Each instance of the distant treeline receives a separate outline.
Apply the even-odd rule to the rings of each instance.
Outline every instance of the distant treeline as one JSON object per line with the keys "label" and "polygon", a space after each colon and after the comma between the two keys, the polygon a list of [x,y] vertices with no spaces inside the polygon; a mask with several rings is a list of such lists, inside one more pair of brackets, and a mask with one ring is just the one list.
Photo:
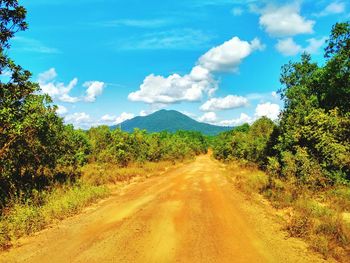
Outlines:
{"label": "distant treeline", "polygon": [[300,183],[316,187],[322,187],[337,183],[349,183],[350,177],[350,23],[338,23],[333,26],[324,55],[326,61],[324,65],[320,66],[311,61],[311,55],[303,54],[300,62],[291,62],[283,66],[280,80],[283,86],[279,92],[284,102],[285,106],[277,123],[273,122],[266,118],[260,119],[250,126],[246,124],[236,128],[232,131],[221,134],[214,142],[214,156],[219,160],[241,159],[257,164],[268,171],[272,175],[282,178],[295,178]]}
{"label": "distant treeline", "polygon": [[[186,131],[179,131],[175,133],[162,132],[149,134],[144,130],[135,129],[132,133],[123,132],[119,129],[112,130],[107,126],[94,127],[86,131],[74,129],[72,125],[64,125],[62,119],[56,116],[54,112],[51,112],[48,119],[45,115],[41,115],[41,124],[35,129],[35,134],[22,133],[0,158],[0,187],[1,193],[0,198],[2,205],[6,205],[6,200],[13,197],[30,198],[33,190],[43,190],[53,184],[76,180],[80,177],[79,168],[88,163],[103,163],[114,164],[124,168],[131,163],[137,163],[167,161],[181,161],[206,152],[208,147],[205,137],[200,132]],[[41,108],[50,113],[51,108]]]}

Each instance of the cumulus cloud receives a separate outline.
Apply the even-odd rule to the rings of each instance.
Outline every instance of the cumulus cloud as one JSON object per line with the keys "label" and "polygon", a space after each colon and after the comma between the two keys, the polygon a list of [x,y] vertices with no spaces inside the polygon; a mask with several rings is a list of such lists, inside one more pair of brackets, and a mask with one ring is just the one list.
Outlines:
{"label": "cumulus cloud", "polygon": [[66,116],[64,119],[66,123],[70,123],[76,126],[80,126],[79,125],[84,123],[91,122],[92,121],[90,115],[84,112],[78,112]]}
{"label": "cumulus cloud", "polygon": [[51,96],[54,100],[58,100],[64,102],[71,103],[75,103],[83,100],[87,102],[94,102],[97,96],[101,95],[105,86],[105,82],[95,81],[89,81],[84,83],[83,85],[86,89],[86,93],[85,97],[81,97],[71,96],[70,93],[78,84],[78,79],[74,78],[66,85],[63,83],[56,80],[57,76],[58,76],[55,68],[50,68],[50,69],[38,75],[38,82],[40,86],[42,92]]}
{"label": "cumulus cloud", "polygon": [[274,120],[278,119],[278,116],[280,112],[280,107],[278,104],[274,104],[269,102],[266,103],[258,104],[255,111],[255,117],[258,118],[265,116],[266,117],[271,118],[269,119]]}
{"label": "cumulus cloud", "polygon": [[224,120],[219,123],[220,125],[225,126],[237,126],[241,125],[245,123],[247,123],[249,124],[253,122],[253,118],[252,118],[246,114],[245,113],[241,113],[239,118],[228,120]]}
{"label": "cumulus cloud", "polygon": [[263,27],[268,34],[274,37],[285,37],[292,36],[300,34],[308,34],[313,33],[313,29],[315,21],[304,18],[300,13],[300,9],[299,5],[295,4],[291,4],[289,5],[281,6],[277,6],[269,5],[264,9],[260,11],[261,15],[259,19],[259,23],[261,27]]}
{"label": "cumulus cloud", "polygon": [[258,50],[264,49],[264,45],[256,38],[250,42],[240,40],[238,37],[234,37],[229,40],[218,46],[211,49],[199,58],[198,64],[212,72],[222,72],[237,71],[239,65],[243,59],[250,55],[253,51]]}
{"label": "cumulus cloud", "polygon": [[286,56],[294,56],[300,53],[303,49],[301,46],[296,43],[295,42],[292,38],[287,38],[285,39],[280,39],[276,45],[276,49],[282,54]]}
{"label": "cumulus cloud", "polygon": [[224,120],[219,122],[218,124],[224,126],[237,126],[241,125],[245,123],[251,124],[252,123],[258,119],[264,116],[269,118],[272,120],[277,120],[280,112],[280,107],[278,104],[274,104],[270,102],[266,102],[268,103],[262,103],[257,105],[253,118],[245,113],[241,113],[239,117],[229,120]]}
{"label": "cumulus cloud", "polygon": [[136,116],[132,113],[122,112],[119,116],[115,115],[110,115],[108,114],[104,115],[100,118],[99,119],[93,118],[88,114],[84,112],[76,112],[76,113],[65,115],[64,118],[65,123],[73,124],[74,126],[78,128],[82,128],[86,129],[92,127],[92,126],[107,125],[111,126],[112,125],[116,125],[134,117]]}
{"label": "cumulus cloud", "polygon": [[70,103],[74,103],[80,100],[78,97],[73,97],[69,95],[70,91],[76,86],[78,82],[77,78],[72,79],[67,86],[64,83],[58,82],[55,80],[57,76],[56,70],[53,68],[50,69],[38,75],[38,82],[43,93],[50,95],[53,99],[57,99],[61,101]]}
{"label": "cumulus cloud", "polygon": [[57,105],[57,111],[56,109],[57,114],[61,115],[61,116],[66,114],[68,112],[67,108],[61,105]]}
{"label": "cumulus cloud", "polygon": [[141,101],[150,104],[169,104],[184,101],[188,101],[192,102],[201,100],[204,95],[212,96],[218,87],[218,82],[215,80],[214,73],[219,72],[230,72],[237,71],[240,63],[255,50],[262,50],[264,47],[257,38],[250,42],[240,40],[238,37],[233,37],[232,39],[218,46],[211,49],[199,58],[196,64],[192,69],[190,73],[184,75],[174,74],[166,77],[153,74],[148,75],[140,86],[140,89],[128,95],[128,99],[132,101]]}
{"label": "cumulus cloud", "polygon": [[315,15],[317,16],[325,16],[339,14],[344,13],[346,9],[346,6],[344,2],[339,2],[335,1],[337,2],[333,2],[329,4],[328,4],[324,10],[318,14]]}
{"label": "cumulus cloud", "polygon": [[206,113],[202,115],[202,116],[198,118],[198,121],[203,122],[211,123],[215,123],[217,120],[217,116],[215,112],[206,112]]}
{"label": "cumulus cloud", "polygon": [[139,116],[143,117],[148,115],[147,111],[143,110],[141,110],[139,114]]}
{"label": "cumulus cloud", "polygon": [[305,47],[301,47],[303,46],[297,44],[292,38],[287,38],[278,40],[278,42],[275,47],[279,52],[285,56],[294,56],[302,52],[306,52],[311,54],[315,54],[318,53],[320,48],[324,45],[327,38],[328,37],[323,37],[318,39],[316,38],[311,38],[305,41],[309,44]]}
{"label": "cumulus cloud", "polygon": [[113,115],[105,114],[107,115],[103,115],[101,118],[102,121],[107,122],[111,122],[115,121],[117,117]]}
{"label": "cumulus cloud", "polygon": [[223,110],[234,109],[246,106],[248,104],[248,100],[245,97],[232,95],[229,95],[223,98],[211,98],[200,107],[200,110],[205,111],[214,111]]}
{"label": "cumulus cloud", "polygon": [[136,116],[132,113],[122,112],[119,116],[111,115],[107,114],[101,117],[101,124],[106,124],[113,125],[121,123],[129,119],[131,119],[135,117]]}
{"label": "cumulus cloud", "polygon": [[311,54],[315,54],[319,52],[319,50],[325,43],[327,39],[327,37],[323,37],[319,39],[313,38],[307,39],[308,45],[305,49],[305,51]]}
{"label": "cumulus cloud", "polygon": [[95,101],[97,96],[101,95],[105,86],[105,82],[95,81],[84,82],[83,86],[87,88],[86,92],[85,101],[89,102],[93,102]]}
{"label": "cumulus cloud", "polygon": [[122,123],[123,122],[129,119],[131,119],[135,117],[136,116],[132,113],[128,113],[125,112],[121,113],[121,115],[116,118],[115,123],[116,124]]}
{"label": "cumulus cloud", "polygon": [[159,76],[152,74],[146,77],[141,85],[139,90],[131,93],[128,95],[128,99],[132,101],[142,101],[151,104],[158,103],[169,104],[184,101],[198,101],[206,94],[211,95],[217,88],[217,84],[210,74],[204,75],[201,69],[197,71],[193,71],[189,74],[182,76],[178,74],[174,74],[167,77]]}

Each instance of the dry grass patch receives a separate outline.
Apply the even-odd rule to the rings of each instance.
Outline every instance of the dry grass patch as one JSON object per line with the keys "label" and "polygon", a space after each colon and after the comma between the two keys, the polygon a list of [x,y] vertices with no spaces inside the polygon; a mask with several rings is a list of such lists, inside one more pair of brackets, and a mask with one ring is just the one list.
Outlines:
{"label": "dry grass patch", "polygon": [[326,258],[332,257],[342,262],[347,262],[350,257],[350,222],[344,219],[344,213],[350,211],[350,191],[349,187],[343,186],[334,186],[328,189],[317,189],[309,188],[305,185],[298,184],[297,180],[285,180],[271,176],[259,170],[256,166],[236,161],[230,163],[226,166],[230,176],[236,187],[249,196],[255,193],[259,193],[269,200],[274,207],[280,211],[288,211],[288,213],[282,213],[284,216],[284,228],[288,233],[292,237],[302,238],[308,242],[310,248],[320,253]]}
{"label": "dry grass patch", "polygon": [[83,181],[93,185],[114,184],[119,182],[128,181],[135,177],[142,176],[148,177],[159,174],[166,171],[170,167],[174,167],[175,164],[173,162],[163,161],[155,163],[153,162],[148,162],[141,164],[133,164],[126,167],[120,167],[114,164],[99,164],[97,163],[89,164],[82,168],[82,179]]}
{"label": "dry grass patch", "polygon": [[29,235],[42,229],[48,225],[58,220],[68,217],[77,213],[90,204],[108,195],[108,191],[106,187],[102,186],[95,186],[79,183],[73,186],[68,185],[54,188],[54,190],[50,192],[37,193],[36,198],[32,198],[31,201],[24,204],[18,201],[13,200],[7,209],[3,211],[0,220],[0,248],[9,248],[15,240],[23,236]]}

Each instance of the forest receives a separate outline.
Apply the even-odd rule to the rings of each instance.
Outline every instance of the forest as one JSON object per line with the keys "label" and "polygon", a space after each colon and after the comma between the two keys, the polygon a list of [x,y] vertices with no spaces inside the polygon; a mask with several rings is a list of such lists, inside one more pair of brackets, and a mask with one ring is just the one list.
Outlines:
{"label": "forest", "polygon": [[57,108],[49,96],[41,93],[39,85],[31,80],[31,73],[19,65],[8,56],[10,41],[16,33],[27,29],[25,8],[15,0],[0,1],[0,72],[2,76],[0,86],[0,248],[9,247],[14,239],[41,229],[51,222],[75,213],[98,198],[105,197],[109,191],[105,184],[172,166],[179,162],[192,159],[197,155],[206,154],[211,147],[215,158],[228,164],[251,167],[253,173],[257,168],[265,171],[261,178],[249,177],[237,179],[248,192],[256,190],[270,200],[277,207],[294,207],[296,211],[286,228],[292,236],[306,238],[322,253],[336,257],[349,253],[350,229],[340,218],[341,214],[350,210],[350,23],[338,23],[333,26],[324,54],[325,60],[324,66],[313,63],[311,55],[304,53],[299,62],[290,62],[281,68],[281,88],[279,93],[285,104],[277,123],[265,117],[256,120],[252,125],[245,124],[213,137],[204,136],[200,132],[186,131],[150,133],[136,129],[131,133],[105,126],[93,127],[88,130],[75,129],[72,125],[67,125],[56,112]]}

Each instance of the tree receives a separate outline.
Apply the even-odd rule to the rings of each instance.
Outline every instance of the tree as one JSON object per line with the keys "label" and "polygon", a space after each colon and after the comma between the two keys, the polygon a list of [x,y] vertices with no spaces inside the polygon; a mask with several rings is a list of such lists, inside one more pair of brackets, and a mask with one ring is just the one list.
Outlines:
{"label": "tree", "polygon": [[27,29],[27,23],[25,22],[26,10],[14,0],[0,1],[0,72],[2,76],[0,80],[0,206],[9,195],[16,195],[23,191],[29,194],[33,188],[41,187],[54,177],[57,165],[68,157],[65,152],[68,144],[64,136],[65,130],[62,120],[56,113],[56,107],[52,105],[52,99],[48,96],[39,94],[40,89],[38,84],[30,81],[31,73],[18,65],[7,56],[7,52],[10,47],[9,41],[16,33]]}
{"label": "tree", "polygon": [[[321,67],[311,61],[311,55],[303,54],[300,62],[288,64],[282,67],[281,82],[283,86],[280,93],[285,103],[285,107],[281,115],[280,126],[280,134],[276,148],[282,167],[282,174],[290,176],[292,174],[308,182],[320,180],[315,178],[325,176],[332,181],[350,179],[349,161],[350,151],[349,133],[350,89],[350,23],[338,23],[333,26],[325,51],[326,64]],[[311,176],[315,179],[310,180]]]}

